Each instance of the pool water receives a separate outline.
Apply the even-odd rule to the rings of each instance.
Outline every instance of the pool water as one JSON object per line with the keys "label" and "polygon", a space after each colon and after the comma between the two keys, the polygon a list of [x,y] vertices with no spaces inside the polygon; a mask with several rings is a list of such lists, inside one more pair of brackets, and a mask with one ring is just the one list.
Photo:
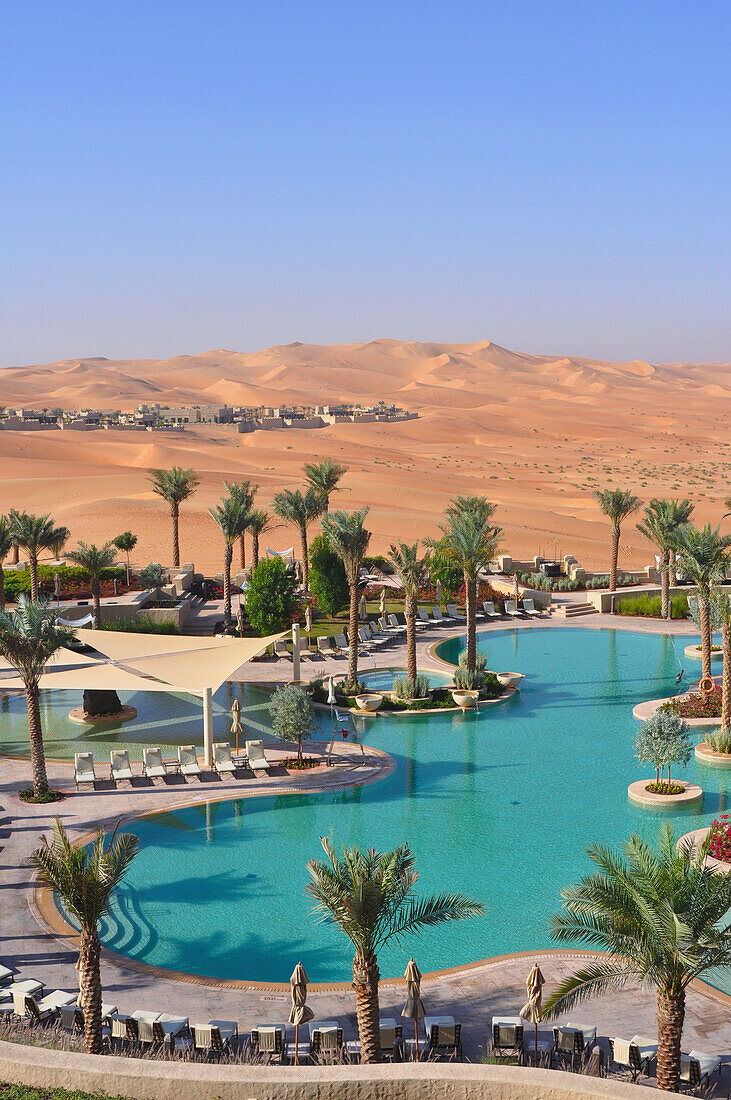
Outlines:
{"label": "pool water", "polygon": [[[394,678],[398,676],[406,677],[406,668],[389,668],[359,672],[359,680],[367,686],[369,690],[379,692],[392,690]],[[453,677],[450,673],[429,669],[419,669],[419,674],[427,677],[430,688],[442,687],[453,683]]]}
{"label": "pool water", "polygon": [[[420,937],[387,946],[378,956],[382,976],[401,975],[412,952],[424,972],[465,964],[498,954],[551,946],[547,923],[560,904],[560,890],[590,870],[584,847],[591,841],[616,846],[633,831],[653,841],[663,820],[671,820],[678,834],[707,824],[729,805],[729,775],[691,762],[684,776],[702,783],[706,794],[702,806],[668,814],[644,810],[627,802],[627,785],[645,772],[633,757],[634,702],[673,693],[678,663],[670,638],[624,631],[550,628],[488,633],[479,640],[490,667],[526,672],[523,691],[509,702],[475,713],[365,719],[366,740],[394,756],[397,769],[387,779],[356,789],[311,796],[288,795],[217,802],[159,814],[132,825],[142,844],[102,934],[111,949],[159,966],[216,977],[286,982],[296,962],[302,960],[312,981],[349,980],[351,951],[340,930],[317,922],[305,892],[307,860],[322,856],[319,837],[329,835],[336,845],[388,848],[408,840],[417,858],[420,894],[457,890],[482,901],[488,909],[483,917],[424,931]],[[460,640],[444,642],[443,655],[456,661]]]}

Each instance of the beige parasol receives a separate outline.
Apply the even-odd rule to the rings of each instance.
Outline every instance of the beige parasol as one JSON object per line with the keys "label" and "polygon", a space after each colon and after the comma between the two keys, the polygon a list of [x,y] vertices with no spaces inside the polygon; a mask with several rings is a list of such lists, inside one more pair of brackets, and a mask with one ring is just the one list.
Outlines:
{"label": "beige parasol", "polygon": [[308,637],[308,644],[309,644],[312,627],[312,610],[311,605],[308,604],[305,611],[305,624],[306,630]]}
{"label": "beige parasol", "polygon": [[231,734],[236,736],[236,752],[238,755],[239,749],[239,736],[242,732],[242,729],[240,719],[240,709],[241,709],[239,701],[237,697],[232,704],[232,717]]}
{"label": "beige parasol", "polygon": [[401,1014],[405,1019],[414,1019],[416,1054],[417,1061],[419,1056],[418,1021],[426,1015],[424,1006],[420,996],[420,984],[422,976],[415,961],[412,957],[408,964],[404,975],[407,985],[407,1000]]}
{"label": "beige parasol", "polygon": [[244,627],[244,615],[243,610],[240,605],[237,612],[237,626],[239,633],[239,635],[243,637]]}
{"label": "beige parasol", "polygon": [[295,1025],[295,1065],[298,1065],[298,1034],[300,1024],[305,1023],[313,1019],[314,1013],[306,1004],[308,977],[300,961],[296,966],[290,978],[292,1006],[288,1022]]}
{"label": "beige parasol", "polygon": [[385,587],[381,587],[380,598],[380,612],[381,616],[384,616],[386,612],[386,594]]}
{"label": "beige parasol", "polygon": [[367,606],[366,597],[364,593],[360,602],[360,618],[365,621],[367,617]]}
{"label": "beige parasol", "polygon": [[517,612],[520,599],[520,594],[518,577],[516,572],[514,575],[514,598]]}
{"label": "beige parasol", "polygon": [[441,581],[437,578],[435,586],[435,597],[437,604],[441,604],[442,596],[442,586]]}
{"label": "beige parasol", "polygon": [[535,1052],[537,1061],[538,1041],[538,1025],[541,1016],[542,988],[545,983],[545,979],[537,963],[535,963],[528,975],[526,982],[528,1000],[521,1010],[520,1015],[526,1018],[535,1025]]}

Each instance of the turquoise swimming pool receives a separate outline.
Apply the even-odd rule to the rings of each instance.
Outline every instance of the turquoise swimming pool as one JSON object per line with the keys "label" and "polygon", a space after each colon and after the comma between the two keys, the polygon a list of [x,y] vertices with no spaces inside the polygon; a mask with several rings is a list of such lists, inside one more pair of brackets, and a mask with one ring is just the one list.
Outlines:
{"label": "turquoise swimming pool", "polygon": [[[406,668],[389,668],[387,669],[376,669],[363,672],[359,672],[359,680],[365,684],[372,692],[392,691],[394,678],[398,676],[406,677]],[[419,673],[427,677],[430,688],[443,687],[454,682],[452,674],[431,669],[420,669]]]}
{"label": "turquoise swimming pool", "polygon": [[[422,893],[451,890],[469,893],[488,906],[485,917],[425,932],[419,939],[386,949],[379,958],[382,976],[401,974],[412,952],[425,972],[463,964],[497,954],[550,946],[546,923],[559,904],[560,889],[589,870],[584,848],[590,840],[616,845],[633,830],[654,839],[660,822],[669,816],[679,833],[704,825],[729,805],[729,776],[690,762],[686,777],[701,781],[706,793],[702,807],[668,815],[645,811],[628,803],[626,785],[643,772],[633,757],[631,708],[637,700],[674,692],[677,662],[670,638],[623,631],[553,628],[491,632],[479,641],[490,667],[526,672],[523,691],[510,702],[476,713],[368,720],[366,740],[394,755],[397,769],[389,778],[366,787],[321,795],[242,799],[158,814],[133,824],[142,848],[118,897],[102,938],[111,949],[162,967],[223,978],[287,981],[295,963],[302,960],[312,981],[349,980],[351,956],[343,936],[332,927],[315,923],[305,891],[307,860],[320,857],[319,835],[330,835],[336,844],[387,847],[408,840],[416,853]],[[456,660],[460,642],[445,642],[441,653]]]}

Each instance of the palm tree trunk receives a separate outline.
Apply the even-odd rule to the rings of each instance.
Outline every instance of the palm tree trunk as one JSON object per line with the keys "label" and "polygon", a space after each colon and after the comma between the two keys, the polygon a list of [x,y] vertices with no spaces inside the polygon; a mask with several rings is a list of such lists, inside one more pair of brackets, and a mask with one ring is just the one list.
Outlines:
{"label": "palm tree trunk", "polygon": [[609,587],[609,592],[615,592],[617,588],[617,582],[618,560],[620,537],[620,528],[617,526],[613,526],[612,533]]}
{"label": "palm tree trunk", "polygon": [[26,687],[26,699],[28,712],[30,749],[34,796],[37,800],[48,792],[48,788],[39,701],[39,692],[37,687]]}
{"label": "palm tree trunk", "polygon": [[668,620],[671,618],[671,610],[669,594],[669,567],[670,553],[669,549],[664,549],[662,553],[661,568],[661,618]]}
{"label": "palm tree trunk", "polygon": [[259,560],[259,537],[258,533],[252,533],[252,571],[258,566]]}
{"label": "palm tree trunk", "polygon": [[731,728],[731,622],[725,621],[722,625],[722,646],[723,664],[722,687],[722,708],[721,731],[728,734]]}
{"label": "palm tree trunk", "polygon": [[174,567],[179,567],[180,563],[179,534],[179,506],[177,502],[171,504],[172,530],[172,545],[173,561],[172,563]]}
{"label": "palm tree trunk", "polygon": [[685,993],[669,994],[659,989],[657,1003],[657,1024],[659,1048],[657,1055],[657,1087],[662,1090],[678,1092],[680,1066],[681,1039],[684,1020],[685,1002]]}
{"label": "palm tree trunk", "polygon": [[224,582],[223,586],[224,592],[224,625],[227,630],[231,622],[232,616],[231,581],[231,568],[233,556],[233,543],[227,542],[225,547],[224,560]]}
{"label": "palm tree trunk", "polygon": [[11,560],[11,564],[17,565],[19,562],[19,546],[17,543],[13,543],[12,548]]}
{"label": "palm tree trunk", "polygon": [[29,554],[30,581],[31,589],[31,600],[35,603],[38,599],[38,570],[37,555],[34,551]]}
{"label": "palm tree trunk", "polygon": [[130,558],[128,551],[126,557],[127,558],[126,563],[126,585],[128,589],[130,586]]}
{"label": "palm tree trunk", "polygon": [[301,530],[301,542],[302,564],[303,590],[305,594],[308,592],[309,570],[308,555],[308,547],[307,530],[305,526]]}
{"label": "palm tree trunk", "polygon": [[470,671],[474,671],[476,666],[476,580],[473,578],[465,578],[465,604],[467,620],[467,635],[468,639],[467,650],[467,666]]}
{"label": "palm tree trunk", "polygon": [[102,1019],[101,1015],[102,997],[102,990],[100,970],[100,943],[95,929],[82,928],[79,963],[81,998],[84,1020],[85,1043],[87,1054],[102,1054]]}
{"label": "palm tree trunk", "polygon": [[701,639],[702,661],[702,676],[712,676],[711,655],[711,646],[712,642],[709,601],[707,596],[698,593],[698,604],[700,623]]}
{"label": "palm tree trunk", "polygon": [[101,629],[101,613],[100,590],[100,578],[92,579],[91,584],[93,607],[93,621],[94,629]]}
{"label": "palm tree trunk", "polygon": [[5,601],[4,580],[5,578],[2,563],[0,563],[0,612],[5,611]]}
{"label": "palm tree trunk", "polygon": [[407,663],[407,680],[416,681],[417,673],[416,642],[416,593],[411,593],[406,596],[404,606],[406,625]]}
{"label": "palm tree trunk", "polygon": [[246,569],[246,557],[245,540],[245,536],[243,533],[240,537],[240,567],[242,571]]}
{"label": "palm tree trunk", "polygon": [[381,1062],[379,1010],[379,971],[376,955],[371,955],[365,958],[356,955],[353,960],[353,983],[356,993],[356,1009],[358,1029],[361,1046],[361,1064]]}
{"label": "palm tree trunk", "polygon": [[358,662],[358,584],[355,582],[350,585],[349,643],[348,685],[353,686],[357,682]]}

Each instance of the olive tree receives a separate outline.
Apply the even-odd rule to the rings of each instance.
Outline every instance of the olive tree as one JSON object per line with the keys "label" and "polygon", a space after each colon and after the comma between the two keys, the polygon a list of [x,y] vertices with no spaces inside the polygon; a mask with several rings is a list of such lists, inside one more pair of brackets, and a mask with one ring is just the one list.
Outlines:
{"label": "olive tree", "polygon": [[667,767],[667,782],[671,781],[670,768],[675,764],[686,766],[692,754],[693,744],[686,722],[678,715],[671,712],[657,710],[643,724],[634,741],[635,755],[643,763],[650,763],[656,768],[656,782],[660,784],[664,768]]}
{"label": "olive tree", "polygon": [[308,694],[296,685],[291,684],[278,687],[273,694],[269,706],[275,735],[284,741],[296,743],[298,747],[298,762],[302,763],[302,742],[310,739],[315,731],[320,729],[316,721],[316,713],[312,702]]}

